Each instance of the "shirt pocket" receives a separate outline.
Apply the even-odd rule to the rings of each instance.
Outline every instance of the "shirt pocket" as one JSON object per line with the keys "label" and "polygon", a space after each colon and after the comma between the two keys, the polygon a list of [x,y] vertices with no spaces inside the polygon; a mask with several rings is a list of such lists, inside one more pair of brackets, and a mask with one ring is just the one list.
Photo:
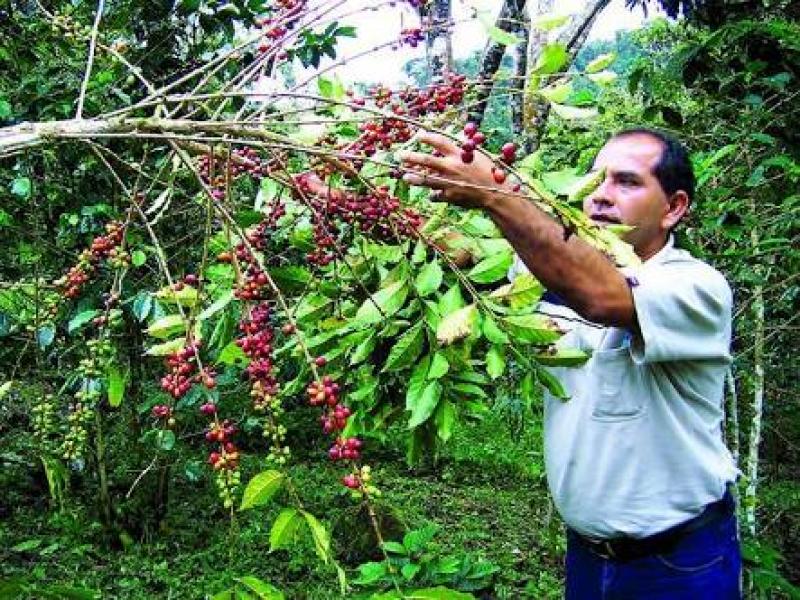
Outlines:
{"label": "shirt pocket", "polygon": [[586,391],[593,401],[592,419],[599,421],[613,422],[639,418],[643,413],[643,390],[634,384],[638,378],[637,367],[631,359],[628,347],[595,351],[592,358],[591,375],[588,382],[590,388]]}

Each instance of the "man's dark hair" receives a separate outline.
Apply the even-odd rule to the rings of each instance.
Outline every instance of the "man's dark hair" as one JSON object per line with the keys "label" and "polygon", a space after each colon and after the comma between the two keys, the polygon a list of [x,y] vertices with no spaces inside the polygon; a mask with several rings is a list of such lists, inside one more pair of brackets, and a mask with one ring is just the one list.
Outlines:
{"label": "man's dark hair", "polygon": [[631,128],[618,132],[611,139],[617,139],[635,135],[646,135],[662,142],[662,154],[652,172],[669,198],[679,190],[683,190],[687,195],[690,202],[694,199],[695,191],[695,178],[688,151],[684,145],[675,138],[668,134],[657,130],[646,128]]}

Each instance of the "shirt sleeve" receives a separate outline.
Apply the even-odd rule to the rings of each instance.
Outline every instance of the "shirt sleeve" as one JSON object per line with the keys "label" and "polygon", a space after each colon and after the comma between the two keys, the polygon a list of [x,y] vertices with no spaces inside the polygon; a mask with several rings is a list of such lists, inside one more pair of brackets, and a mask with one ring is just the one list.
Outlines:
{"label": "shirt sleeve", "polygon": [[731,316],[732,294],[728,283],[720,273],[709,266],[699,262],[695,264],[676,263],[664,264],[642,269],[631,287],[640,333],[633,337],[630,348],[633,360],[639,364],[669,361],[694,360],[705,360],[730,361]]}

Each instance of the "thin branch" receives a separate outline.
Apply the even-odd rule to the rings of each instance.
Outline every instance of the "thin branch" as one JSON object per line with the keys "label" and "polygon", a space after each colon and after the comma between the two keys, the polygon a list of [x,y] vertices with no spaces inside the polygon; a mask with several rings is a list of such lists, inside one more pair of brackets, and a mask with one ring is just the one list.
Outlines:
{"label": "thin branch", "polygon": [[104,8],[105,0],[99,0],[90,39],[89,52],[85,73],[80,92],[76,114],[76,119],[81,120],[82,116],[84,102],[89,80],[91,75],[96,47],[98,31],[100,22]]}

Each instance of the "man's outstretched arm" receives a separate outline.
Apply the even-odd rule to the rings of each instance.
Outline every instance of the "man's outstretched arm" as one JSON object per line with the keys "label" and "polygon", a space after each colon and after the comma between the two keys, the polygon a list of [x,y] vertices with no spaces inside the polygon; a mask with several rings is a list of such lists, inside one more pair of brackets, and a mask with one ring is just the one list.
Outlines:
{"label": "man's outstretched arm", "polygon": [[466,164],[461,160],[459,148],[445,137],[432,134],[420,134],[417,139],[432,146],[444,156],[439,157],[413,152],[402,154],[403,163],[414,172],[405,174],[405,181],[415,185],[423,185],[440,191],[439,199],[462,206],[484,209],[498,226],[531,272],[549,289],[561,296],[567,304],[583,317],[591,321],[631,329],[636,329],[636,317],[632,295],[624,276],[610,261],[597,250],[574,235],[566,235],[563,227],[525,198],[496,183],[491,175],[492,161],[476,152],[474,162]]}

